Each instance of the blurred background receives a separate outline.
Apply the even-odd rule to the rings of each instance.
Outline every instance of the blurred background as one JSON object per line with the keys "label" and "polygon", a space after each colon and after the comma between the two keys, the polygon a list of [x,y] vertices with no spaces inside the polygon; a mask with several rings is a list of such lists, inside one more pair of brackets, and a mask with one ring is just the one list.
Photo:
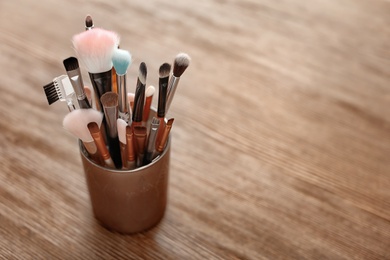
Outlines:
{"label": "blurred background", "polygon": [[[0,257],[64,257],[73,252],[74,256],[147,258],[304,259],[386,259],[390,245],[390,160],[390,116],[388,112],[390,101],[390,3],[384,0],[308,1],[227,0],[171,1],[152,0],[148,1],[126,0],[98,1],[1,0],[0,5],[0,70],[3,77],[0,83],[0,152],[1,232]],[[62,129],[62,119],[68,113],[65,104],[59,102],[48,106],[42,87],[55,77],[64,74],[63,59],[75,55],[71,40],[73,35],[83,31],[86,14],[92,15],[95,27],[116,31],[121,37],[120,46],[132,53],[133,62],[127,73],[128,91],[134,92],[140,61],[148,65],[147,85],[158,85],[158,67],[165,62],[172,63],[177,53],[186,51],[191,57],[191,63],[181,80],[168,116],[174,118],[169,199],[166,215],[161,224],[149,232],[132,236],[113,234],[98,225],[92,214],[75,138]],[[90,84],[87,72],[81,64],[86,86]]]}

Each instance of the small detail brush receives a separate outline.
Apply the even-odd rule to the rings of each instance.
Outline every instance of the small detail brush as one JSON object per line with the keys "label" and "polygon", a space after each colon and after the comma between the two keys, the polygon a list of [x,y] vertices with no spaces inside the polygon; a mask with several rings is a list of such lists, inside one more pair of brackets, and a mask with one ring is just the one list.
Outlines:
{"label": "small detail brush", "polygon": [[147,135],[147,130],[145,126],[135,126],[134,125],[133,130],[135,140],[136,159],[136,165],[137,167],[141,167],[143,164],[145,150]]}
{"label": "small detail brush", "polygon": [[136,155],[135,150],[133,136],[133,131],[131,126],[127,125],[126,128],[126,139],[127,157],[127,168],[131,170],[131,169],[135,169],[136,165],[136,161],[135,159]]}
{"label": "small detail brush", "polygon": [[105,116],[106,128],[107,136],[107,140],[111,156],[117,168],[122,168],[121,163],[120,148],[119,144],[117,127],[118,111],[118,94],[110,91],[102,95],[101,102]]}
{"label": "small detail brush", "polygon": [[72,111],[76,109],[73,103],[74,94],[75,94],[68,76],[64,75],[61,75],[61,76],[54,78],[51,83],[48,84],[44,86],[43,87],[49,106],[59,100],[67,103],[68,109],[70,111]]}
{"label": "small detail brush", "polygon": [[79,65],[77,58],[73,57],[69,57],[63,61],[63,63],[70,81],[76,94],[77,99],[80,108],[91,108],[91,106],[88,101],[88,100],[84,91],[84,86],[80,70]]}
{"label": "small detail brush", "polygon": [[173,74],[170,79],[168,87],[167,102],[166,112],[168,112],[170,106],[172,101],[179,82],[180,78],[184,72],[188,67],[190,63],[190,58],[188,54],[184,53],[179,53],[176,57],[174,61],[173,72]]}
{"label": "small detail brush", "polygon": [[152,160],[156,150],[156,139],[160,124],[160,120],[154,117],[153,118],[151,122],[151,127],[150,127],[148,139],[147,144],[146,154],[145,156],[144,163],[145,165],[149,164]]}
{"label": "small detail brush", "polygon": [[87,125],[91,122],[95,122],[99,126],[101,125],[103,118],[103,114],[93,109],[78,109],[69,113],[64,117],[63,122],[63,127],[74,136],[82,141],[84,146],[89,154],[92,160],[98,163],[100,159],[97,153],[97,148],[89,131]]}
{"label": "small detail brush", "polygon": [[119,140],[121,156],[122,166],[123,169],[127,169],[128,165],[127,164],[127,157],[126,132],[126,128],[128,125],[124,119],[118,118],[117,121],[118,136]]}
{"label": "small detail brush", "polygon": [[126,76],[127,70],[131,62],[131,55],[128,51],[120,49],[116,49],[113,54],[112,59],[113,65],[116,71],[116,75],[117,79],[116,81],[117,85],[117,91],[119,98],[119,118],[125,120],[129,125],[130,119],[130,112],[129,105],[127,99],[126,80]]}
{"label": "small detail brush", "polygon": [[94,28],[94,26],[92,18],[90,15],[87,15],[85,19],[85,30],[90,30]]}
{"label": "small detail brush", "polygon": [[[111,91],[112,83],[111,73],[113,64],[112,63],[112,56],[115,49],[117,49],[119,42],[119,37],[115,32],[109,31],[99,28],[95,28],[92,30],[87,30],[78,34],[73,36],[73,46],[79,58],[85,66],[89,74],[97,100],[99,100],[104,93]],[[96,109],[102,111],[101,106]]]}
{"label": "small detail brush", "polygon": [[101,131],[100,132],[99,125],[94,122],[90,122],[87,126],[90,133],[96,145],[99,154],[101,158],[104,162],[107,167],[111,168],[115,168],[115,166],[113,162],[109,152],[104,141],[104,138]]}
{"label": "small detail brush", "polygon": [[134,100],[134,108],[132,116],[132,120],[134,125],[140,125],[142,124],[145,94],[145,88],[147,73],[147,68],[145,63],[141,62],[139,69],[139,75],[137,81]]}
{"label": "small detail brush", "polygon": [[153,96],[155,92],[155,88],[154,86],[150,86],[146,89],[145,93],[146,99],[145,97],[145,102],[143,114],[143,122],[147,122],[149,118],[150,110],[152,103],[153,100]]}

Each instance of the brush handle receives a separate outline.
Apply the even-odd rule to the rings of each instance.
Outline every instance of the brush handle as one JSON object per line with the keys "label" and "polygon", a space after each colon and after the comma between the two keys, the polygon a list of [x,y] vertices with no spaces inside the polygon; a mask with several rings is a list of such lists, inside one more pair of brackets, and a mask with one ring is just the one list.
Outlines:
{"label": "brush handle", "polygon": [[[111,68],[110,70],[105,72],[99,73],[89,73],[90,79],[96,95],[98,100],[100,101],[101,96],[106,93],[106,92],[111,91],[112,85],[112,75]],[[103,112],[102,105],[98,102],[99,107],[96,108],[102,112]]]}
{"label": "brush handle", "polygon": [[180,79],[180,77],[175,77],[177,76],[172,75],[172,77],[170,78],[168,86],[167,101],[165,113],[167,113],[169,109],[173,99],[175,93]]}
{"label": "brush handle", "polygon": [[121,152],[119,142],[118,136],[117,136],[113,138],[112,137],[108,137],[109,152],[114,163],[116,168],[118,169],[122,168]]}

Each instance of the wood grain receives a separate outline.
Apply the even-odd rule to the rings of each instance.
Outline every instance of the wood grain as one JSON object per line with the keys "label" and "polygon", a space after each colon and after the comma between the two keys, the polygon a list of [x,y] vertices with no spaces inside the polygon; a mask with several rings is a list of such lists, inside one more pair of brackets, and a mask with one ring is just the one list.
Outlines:
{"label": "wood grain", "polygon": [[[0,103],[0,164],[1,168],[0,183],[0,258],[9,259],[270,259],[390,259],[390,96],[390,3],[384,0],[308,1],[221,0],[215,1],[118,1],[51,1],[47,0],[33,1],[0,1],[0,68],[2,72]],[[150,231],[130,236],[113,233],[101,227],[93,217],[76,140],[62,128],[62,120],[68,111],[63,104],[48,105],[41,87],[63,73],[62,60],[73,54],[71,37],[84,29],[85,14],[91,14],[97,26],[117,31],[121,37],[121,47],[132,52],[134,62],[127,73],[131,89],[135,88],[138,64],[143,60],[148,66],[148,84],[158,84],[158,66],[165,62],[171,62],[178,52],[187,52],[192,58],[191,65],[182,78],[168,116],[174,118],[168,209],[162,222]]]}

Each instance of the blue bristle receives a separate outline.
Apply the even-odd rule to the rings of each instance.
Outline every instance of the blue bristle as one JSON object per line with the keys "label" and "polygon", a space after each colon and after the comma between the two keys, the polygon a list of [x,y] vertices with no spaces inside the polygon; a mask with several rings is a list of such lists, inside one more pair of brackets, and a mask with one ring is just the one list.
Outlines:
{"label": "blue bristle", "polygon": [[122,75],[126,74],[128,68],[131,62],[131,55],[128,51],[120,49],[116,49],[113,54],[112,59],[113,65],[118,75]]}

